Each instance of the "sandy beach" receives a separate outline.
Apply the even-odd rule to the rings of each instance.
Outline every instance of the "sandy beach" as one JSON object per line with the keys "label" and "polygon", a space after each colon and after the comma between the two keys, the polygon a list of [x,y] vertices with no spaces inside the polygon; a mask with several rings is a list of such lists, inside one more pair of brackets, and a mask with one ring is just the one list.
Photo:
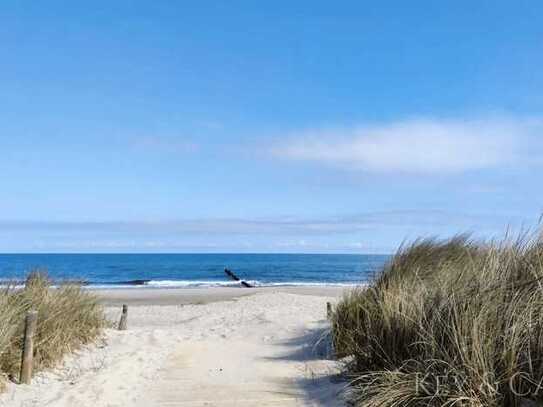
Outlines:
{"label": "sandy beach", "polygon": [[87,407],[168,406],[341,406],[338,395],[346,384],[337,377],[339,365],[329,358],[329,350],[325,341],[319,342],[328,328],[326,317],[326,301],[336,302],[344,289],[340,287],[280,287],[252,289],[228,288],[184,289],[119,289],[98,291],[111,322],[119,320],[121,303],[129,304],[128,331],[107,330],[99,342],[78,351],[53,370],[37,373],[31,386],[9,384],[6,392],[0,396],[0,406],[26,407],[31,406]]}
{"label": "sandy beach", "polygon": [[309,285],[307,286],[287,286],[269,287],[249,288],[227,287],[201,288],[192,288],[188,289],[182,288],[160,289],[147,288],[113,289],[103,289],[95,291],[101,298],[104,305],[111,306],[126,304],[131,305],[175,305],[198,304],[207,304],[212,302],[232,300],[238,298],[255,294],[272,293],[287,293],[299,295],[307,295],[323,297],[339,297],[348,287],[341,286]]}

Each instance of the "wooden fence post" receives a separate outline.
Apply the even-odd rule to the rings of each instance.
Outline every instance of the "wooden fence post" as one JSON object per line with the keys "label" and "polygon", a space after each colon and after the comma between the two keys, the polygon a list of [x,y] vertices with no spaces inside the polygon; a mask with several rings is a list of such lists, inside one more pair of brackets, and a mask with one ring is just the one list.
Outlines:
{"label": "wooden fence post", "polygon": [[120,330],[126,330],[127,328],[127,322],[128,306],[125,304],[123,304],[121,317],[120,320],[118,328]]}
{"label": "wooden fence post", "polygon": [[327,318],[330,319],[332,315],[332,306],[330,302],[327,302]]}
{"label": "wooden fence post", "polygon": [[30,384],[32,377],[34,343],[33,338],[36,330],[38,313],[37,311],[32,310],[27,313],[25,320],[25,325],[23,346],[20,376],[19,382],[25,384]]}

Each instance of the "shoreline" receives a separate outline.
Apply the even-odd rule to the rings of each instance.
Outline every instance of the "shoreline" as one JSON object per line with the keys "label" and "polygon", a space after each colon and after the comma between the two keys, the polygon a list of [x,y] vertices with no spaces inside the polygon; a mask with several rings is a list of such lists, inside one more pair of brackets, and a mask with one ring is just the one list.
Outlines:
{"label": "shoreline", "polygon": [[306,285],[308,286],[277,286],[248,288],[234,287],[177,288],[127,288],[93,289],[92,292],[98,296],[102,304],[106,306],[131,305],[173,305],[206,304],[223,301],[230,301],[251,295],[267,293],[281,293],[301,295],[338,298],[357,286],[314,285],[316,286]]}

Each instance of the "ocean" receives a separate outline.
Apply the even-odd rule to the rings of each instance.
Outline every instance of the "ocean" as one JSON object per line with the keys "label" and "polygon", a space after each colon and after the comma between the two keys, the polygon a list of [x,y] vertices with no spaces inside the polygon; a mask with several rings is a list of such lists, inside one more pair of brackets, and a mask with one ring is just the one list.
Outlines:
{"label": "ocean", "polygon": [[45,269],[53,281],[79,280],[84,282],[91,288],[139,287],[160,288],[183,288],[225,286],[236,286],[240,283],[229,280],[223,271],[227,267],[244,280],[256,286],[293,285],[350,285],[368,282],[382,267],[390,256],[383,255],[286,254],[0,254],[0,281],[21,281],[33,269]]}

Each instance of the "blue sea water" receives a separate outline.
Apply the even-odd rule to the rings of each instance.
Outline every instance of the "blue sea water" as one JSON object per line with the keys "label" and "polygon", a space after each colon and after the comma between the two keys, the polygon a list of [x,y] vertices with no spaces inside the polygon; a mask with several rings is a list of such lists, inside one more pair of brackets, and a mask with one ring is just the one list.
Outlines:
{"label": "blue sea water", "polygon": [[0,254],[0,281],[20,281],[35,268],[46,269],[53,281],[72,280],[84,281],[91,287],[124,287],[141,286],[161,288],[176,287],[235,286],[239,284],[229,280],[224,272],[225,267],[230,269],[241,278],[257,286],[282,285],[302,285],[325,284],[349,285],[368,282],[390,257],[383,255],[265,254]]}

